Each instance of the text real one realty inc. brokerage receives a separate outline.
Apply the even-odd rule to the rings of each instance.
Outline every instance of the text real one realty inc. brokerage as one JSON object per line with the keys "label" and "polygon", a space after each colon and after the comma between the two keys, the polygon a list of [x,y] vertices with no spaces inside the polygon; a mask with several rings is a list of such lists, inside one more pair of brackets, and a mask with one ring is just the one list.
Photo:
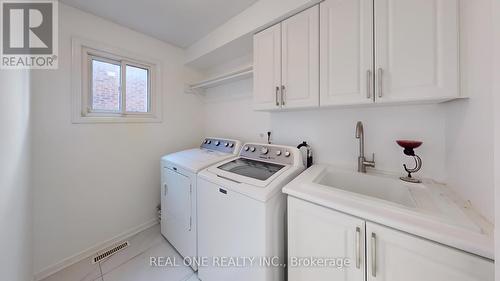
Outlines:
{"label": "text real one realty inc. brokerage", "polygon": [[176,257],[159,257],[150,257],[149,264],[154,267],[167,267],[190,266],[195,265],[198,267],[205,267],[209,266],[218,267],[254,267],[252,266],[266,267],[332,267],[340,269],[350,266],[351,262],[349,258],[334,258],[300,257],[292,257],[288,260],[288,264],[282,262],[281,258],[276,256],[272,257],[202,257],[186,257],[179,261]]}

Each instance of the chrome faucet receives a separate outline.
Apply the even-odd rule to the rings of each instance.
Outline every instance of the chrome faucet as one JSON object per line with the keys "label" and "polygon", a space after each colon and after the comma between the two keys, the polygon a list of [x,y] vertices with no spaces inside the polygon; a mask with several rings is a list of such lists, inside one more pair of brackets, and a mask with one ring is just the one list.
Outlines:
{"label": "chrome faucet", "polygon": [[366,173],[366,167],[375,167],[375,157],[373,153],[373,158],[371,161],[367,161],[364,155],[364,132],[363,123],[360,121],[358,121],[356,126],[356,130],[355,137],[360,140],[359,141],[359,147],[358,168],[358,172],[365,173]]}

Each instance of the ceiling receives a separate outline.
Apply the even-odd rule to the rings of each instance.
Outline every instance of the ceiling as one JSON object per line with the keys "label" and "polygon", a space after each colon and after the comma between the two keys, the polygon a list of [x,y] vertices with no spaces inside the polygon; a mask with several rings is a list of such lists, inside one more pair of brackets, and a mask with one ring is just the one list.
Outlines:
{"label": "ceiling", "polygon": [[258,0],[146,0],[142,1],[136,0],[60,0],[61,2],[104,18],[137,31],[151,36],[182,48],[186,48],[251,5]]}

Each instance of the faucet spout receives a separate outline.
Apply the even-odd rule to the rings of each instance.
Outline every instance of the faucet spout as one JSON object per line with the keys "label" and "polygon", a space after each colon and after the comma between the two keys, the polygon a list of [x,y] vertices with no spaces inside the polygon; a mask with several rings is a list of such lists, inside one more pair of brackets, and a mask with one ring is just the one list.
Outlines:
{"label": "faucet spout", "polygon": [[364,132],[363,123],[359,120],[356,125],[356,130],[355,137],[360,140],[359,141],[359,146],[358,167],[358,172],[365,173],[366,173],[366,167],[375,167],[374,155],[372,161],[367,161],[364,155]]}
{"label": "faucet spout", "polygon": [[359,138],[359,156],[364,158],[364,130],[363,123],[360,121],[358,121],[356,125],[356,131],[355,136],[358,140]]}
{"label": "faucet spout", "polygon": [[363,127],[363,123],[360,121],[358,121],[356,125],[356,130],[355,137],[359,139],[360,138],[362,137],[364,132],[362,131],[364,131]]}

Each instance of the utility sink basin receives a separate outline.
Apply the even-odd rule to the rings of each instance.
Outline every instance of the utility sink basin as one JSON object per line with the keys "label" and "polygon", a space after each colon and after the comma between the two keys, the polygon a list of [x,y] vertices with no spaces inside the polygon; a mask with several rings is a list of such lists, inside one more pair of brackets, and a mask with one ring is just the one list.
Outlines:
{"label": "utility sink basin", "polygon": [[370,222],[379,224],[473,253],[493,259],[493,225],[476,212],[472,205],[458,196],[452,189],[431,179],[422,179],[422,183],[409,183],[401,181],[396,175],[371,170],[365,174],[356,171],[323,164],[316,164],[306,170],[283,188],[283,192],[292,198],[296,198],[359,218]]}
{"label": "utility sink basin", "polygon": [[416,208],[416,203],[407,185],[398,179],[376,175],[364,174],[355,172],[329,169],[326,169],[313,181],[317,184],[334,188],[375,198],[380,199],[412,208]]}

